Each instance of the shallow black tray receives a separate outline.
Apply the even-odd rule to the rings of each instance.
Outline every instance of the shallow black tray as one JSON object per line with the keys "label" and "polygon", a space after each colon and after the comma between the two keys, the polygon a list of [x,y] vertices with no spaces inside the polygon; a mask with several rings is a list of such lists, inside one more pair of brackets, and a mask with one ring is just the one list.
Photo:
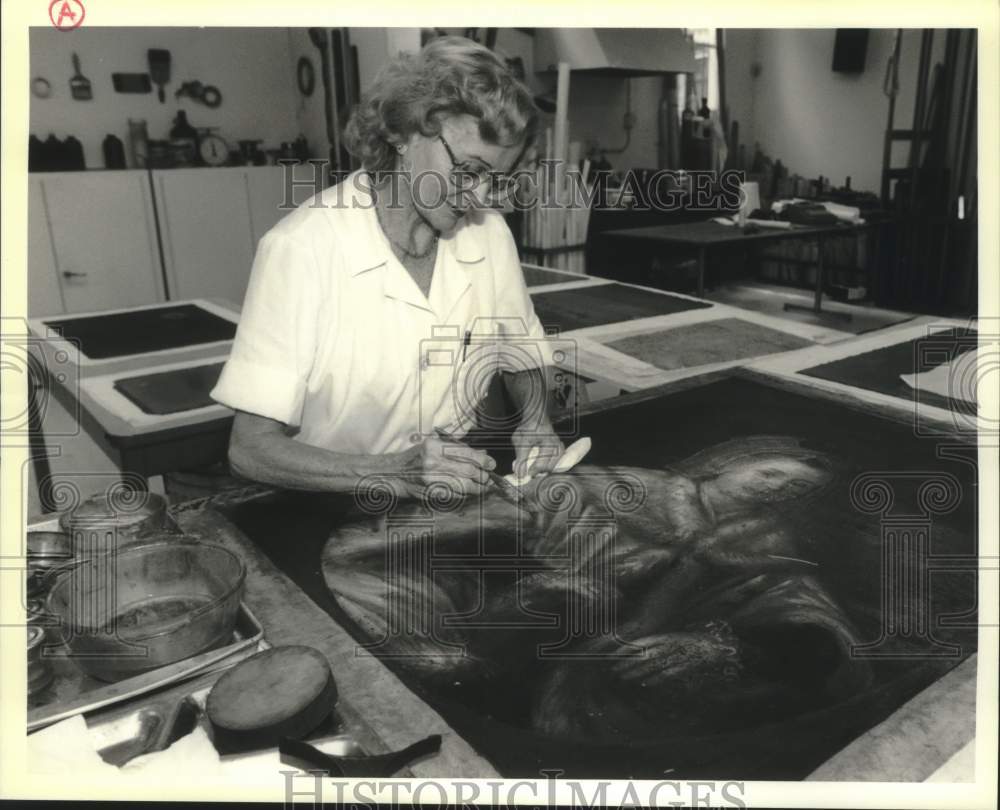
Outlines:
{"label": "shallow black tray", "polygon": [[710,307],[710,303],[613,283],[538,293],[531,295],[535,311],[544,326],[557,328],[561,332],[589,327]]}
{"label": "shallow black tray", "polygon": [[46,325],[61,334],[63,338],[78,343],[80,352],[90,359],[106,359],[230,340],[235,336],[236,324],[195,304],[181,304],[120,312],[44,321]]}
{"label": "shallow black tray", "polygon": [[141,375],[119,379],[114,382],[114,388],[135,404],[146,414],[165,415],[192,410],[214,404],[210,394],[217,382],[224,365],[222,362]]}

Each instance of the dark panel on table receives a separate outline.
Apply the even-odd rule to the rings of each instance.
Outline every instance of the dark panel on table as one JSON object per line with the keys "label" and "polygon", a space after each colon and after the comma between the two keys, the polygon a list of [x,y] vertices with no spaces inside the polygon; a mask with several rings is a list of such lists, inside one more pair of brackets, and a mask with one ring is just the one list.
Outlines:
{"label": "dark panel on table", "polygon": [[972,413],[976,406],[972,403],[913,389],[901,379],[900,375],[924,372],[951,361],[960,354],[977,347],[978,333],[966,327],[936,332],[931,335],[823,364],[801,371],[803,375],[840,383],[910,401],[917,399],[922,403],[960,413]]}
{"label": "dark panel on table", "polygon": [[[530,288],[544,285],[571,282],[577,280],[571,275],[564,273],[536,267],[525,266],[522,268],[526,286]],[[587,276],[580,276],[578,280],[585,280]]]}
{"label": "dark panel on table", "polygon": [[606,343],[610,348],[666,370],[671,370],[762,356],[806,347],[814,344],[810,341],[792,334],[736,318],[726,318],[644,334],[631,336]]}
{"label": "dark panel on table", "polygon": [[[955,459],[936,459],[934,445],[914,436],[911,425],[849,408],[835,402],[734,376],[715,382],[582,417],[579,432],[594,439],[586,464],[683,469],[685,462],[720,444],[761,436],[786,436],[834,460],[836,474],[818,499],[786,503],[779,517],[793,527],[803,555],[815,564],[815,576],[846,613],[865,642],[878,640],[882,629],[881,515],[862,512],[852,500],[852,484],[859,474],[874,471],[936,471],[956,477],[961,495],[956,509],[931,521],[930,553],[975,556],[977,502],[974,466]],[[961,645],[960,655],[948,659],[914,656],[901,660],[873,661],[874,685],[835,704],[761,725],[722,733],[708,725],[696,732],[679,732],[666,722],[662,740],[613,746],[594,739],[554,739],[529,728],[529,696],[538,676],[531,668],[494,681],[489,689],[457,681],[449,686],[431,685],[391,658],[384,662],[506,777],[539,778],[541,769],[561,769],[565,778],[671,778],[800,779],[973,652],[976,647],[976,581],[973,571],[939,571],[929,580],[934,615],[967,613],[965,625],[934,626],[935,638]],[[287,494],[225,510],[230,519],[315,601],[362,642],[372,642],[346,615],[327,589],[321,568],[321,553],[332,531],[358,517],[349,496]],[[918,480],[897,488],[894,514],[920,514],[923,510]],[[505,656],[519,655],[506,639]]]}
{"label": "dark panel on table", "polygon": [[222,370],[224,362],[148,374],[115,380],[114,387],[147,414],[164,415],[188,411],[215,404],[209,395],[217,382]]}
{"label": "dark panel on table", "polygon": [[236,324],[194,304],[177,305],[100,315],[45,321],[46,325],[57,331],[66,339],[79,342],[80,351],[87,357],[93,359],[104,359],[232,340],[236,332]]}
{"label": "dark panel on table", "polygon": [[543,292],[532,296],[535,311],[544,326],[557,328],[561,332],[589,327],[710,307],[710,303],[635,288],[618,284],[608,284],[557,291]]}

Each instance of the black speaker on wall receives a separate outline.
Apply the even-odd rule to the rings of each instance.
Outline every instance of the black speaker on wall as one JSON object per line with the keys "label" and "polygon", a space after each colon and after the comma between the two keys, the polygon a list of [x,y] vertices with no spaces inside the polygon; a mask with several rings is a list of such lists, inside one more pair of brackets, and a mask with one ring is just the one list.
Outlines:
{"label": "black speaker on wall", "polygon": [[851,73],[859,73],[864,71],[867,47],[869,35],[869,29],[836,29],[832,70],[836,72]]}

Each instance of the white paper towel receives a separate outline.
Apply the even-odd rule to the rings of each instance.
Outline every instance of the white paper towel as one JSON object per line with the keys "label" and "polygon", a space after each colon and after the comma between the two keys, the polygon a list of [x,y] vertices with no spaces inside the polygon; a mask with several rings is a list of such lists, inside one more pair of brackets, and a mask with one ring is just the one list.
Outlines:
{"label": "white paper towel", "polygon": [[987,370],[987,357],[996,358],[998,349],[995,343],[993,346],[983,346],[960,354],[950,362],[921,373],[899,376],[907,385],[916,390],[936,394],[940,396],[972,403],[976,402],[980,378]]}
{"label": "white paper towel", "polygon": [[[95,776],[113,788],[139,784],[147,787],[152,784],[172,785],[182,773],[186,785],[215,784],[252,784],[263,781],[272,784],[282,784],[282,771],[302,770],[281,762],[279,753],[275,749],[222,761],[201,724],[165,750],[140,756],[119,768],[105,762],[95,749],[105,741],[100,741],[80,714],[28,735],[26,749],[28,769],[31,773],[50,775],[72,773],[84,774],[88,778]],[[314,743],[318,749],[336,754],[336,742],[320,741]]]}
{"label": "white paper towel", "polygon": [[26,742],[26,758],[28,772],[59,774],[75,773],[99,774],[101,778],[119,779],[119,769],[103,761],[97,752],[90,732],[82,715],[77,715],[28,735]]}
{"label": "white paper towel", "polygon": [[741,204],[739,209],[738,220],[741,226],[745,225],[747,219],[753,211],[760,208],[759,184],[753,181],[742,183],[741,190]]}

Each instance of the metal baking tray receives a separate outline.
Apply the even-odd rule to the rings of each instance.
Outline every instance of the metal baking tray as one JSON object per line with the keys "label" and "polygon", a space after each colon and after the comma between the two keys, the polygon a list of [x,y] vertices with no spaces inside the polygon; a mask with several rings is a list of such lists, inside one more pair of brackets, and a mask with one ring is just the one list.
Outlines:
{"label": "metal baking tray", "polygon": [[231,643],[142,674],[110,684],[92,678],[81,671],[73,662],[65,647],[54,643],[43,651],[43,659],[53,667],[54,680],[45,690],[30,700],[27,718],[27,731],[31,732],[72,716],[117,704],[135,697],[194,676],[229,667],[256,652],[263,641],[263,627],[244,602],[240,604]]}

